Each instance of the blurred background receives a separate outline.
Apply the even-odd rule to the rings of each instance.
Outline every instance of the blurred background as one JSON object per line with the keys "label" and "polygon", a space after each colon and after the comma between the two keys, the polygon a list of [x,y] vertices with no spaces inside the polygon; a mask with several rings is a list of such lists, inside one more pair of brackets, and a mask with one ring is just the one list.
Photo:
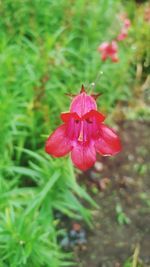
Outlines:
{"label": "blurred background", "polygon": [[[150,267],[150,168],[149,164],[150,136],[150,1],[92,0],[61,0],[57,1],[51,0],[5,0],[0,2],[0,140],[0,267],[58,267],[63,266],[122,267]],[[114,127],[120,135],[123,145],[123,151],[114,158],[98,158],[94,168],[83,174],[73,167],[71,160],[67,157],[56,159],[49,156],[44,152],[45,141],[50,133],[60,124],[60,113],[69,110],[70,99],[64,94],[69,93],[77,94],[83,84],[89,93],[102,93],[97,102],[100,111],[107,115],[107,124]],[[103,61],[97,47],[104,42],[110,42],[116,39],[122,28],[124,22],[123,18],[129,19],[131,23],[126,36],[122,41],[118,41],[118,62],[112,62],[110,57]]]}

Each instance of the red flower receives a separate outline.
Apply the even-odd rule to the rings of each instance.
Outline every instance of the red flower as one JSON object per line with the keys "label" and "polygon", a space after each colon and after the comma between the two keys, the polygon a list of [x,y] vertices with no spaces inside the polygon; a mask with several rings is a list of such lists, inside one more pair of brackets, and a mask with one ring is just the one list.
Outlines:
{"label": "red flower", "polygon": [[99,46],[98,50],[101,54],[101,58],[103,62],[104,61],[108,58],[111,58],[112,62],[118,62],[119,58],[118,60],[118,49],[117,42],[115,41],[113,41],[109,43],[108,42],[104,42]]}
{"label": "red flower", "polygon": [[72,160],[76,167],[84,171],[93,166],[96,160],[96,151],[102,155],[114,155],[121,150],[121,146],[119,138],[113,130],[105,125],[103,122],[105,118],[102,114],[97,111],[97,106],[95,100],[97,96],[93,95],[89,96],[85,91],[83,85],[79,95],[75,96],[71,104],[70,108],[70,112],[61,114],[61,118],[64,123],[60,126],[51,134],[46,143],[45,149],[47,153],[55,157],[61,157],[71,152],[71,156]]}

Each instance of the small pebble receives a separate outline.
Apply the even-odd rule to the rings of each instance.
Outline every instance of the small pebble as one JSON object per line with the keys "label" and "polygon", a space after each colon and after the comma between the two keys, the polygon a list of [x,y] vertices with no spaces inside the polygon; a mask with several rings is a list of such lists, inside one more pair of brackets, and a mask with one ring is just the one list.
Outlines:
{"label": "small pebble", "polygon": [[104,168],[103,163],[97,161],[94,166],[96,170],[101,172]]}
{"label": "small pebble", "polygon": [[128,158],[129,161],[133,161],[134,159],[134,157],[131,153],[130,155],[129,153]]}

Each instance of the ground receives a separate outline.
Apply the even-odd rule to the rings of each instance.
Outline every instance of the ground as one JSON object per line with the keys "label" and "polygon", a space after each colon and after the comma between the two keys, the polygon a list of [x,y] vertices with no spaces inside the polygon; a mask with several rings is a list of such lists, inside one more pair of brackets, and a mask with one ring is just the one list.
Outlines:
{"label": "ground", "polygon": [[[124,264],[130,256],[134,255],[133,258],[137,257],[142,266],[146,267],[150,266],[150,176],[149,178],[150,170],[149,166],[150,154],[149,152],[150,148],[150,123],[142,121],[135,122],[130,121],[122,123],[119,130],[123,145],[123,149],[121,153],[115,157],[111,158],[107,157],[99,158],[98,162],[94,168],[83,175],[79,177],[81,182],[86,182],[90,192],[100,208],[94,211],[94,226],[92,230],[88,231],[86,248],[82,251],[79,252],[77,257],[78,263],[77,267],[112,267],[129,266]],[[135,258],[135,265],[129,265],[132,266],[137,266]],[[100,187],[100,191],[96,189]]]}

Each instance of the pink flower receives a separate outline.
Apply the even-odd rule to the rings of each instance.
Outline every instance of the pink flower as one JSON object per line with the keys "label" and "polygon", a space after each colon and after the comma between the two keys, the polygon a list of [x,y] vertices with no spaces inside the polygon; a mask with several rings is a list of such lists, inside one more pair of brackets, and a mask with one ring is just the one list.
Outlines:
{"label": "pink flower", "polygon": [[130,19],[126,18],[124,21],[124,27],[125,29],[129,29],[131,25],[131,23]]}
{"label": "pink flower", "polygon": [[118,42],[119,41],[122,41],[127,38],[128,34],[128,30],[123,28],[122,29],[120,33],[117,37]]}
{"label": "pink flower", "polygon": [[128,37],[128,31],[131,24],[129,19],[125,19],[124,21],[124,25],[121,30],[120,34],[117,36],[117,40],[120,41],[122,41]]}
{"label": "pink flower", "polygon": [[121,146],[119,138],[115,132],[110,128],[106,126],[103,122],[105,118],[104,115],[97,111],[96,99],[97,95],[87,95],[83,85],[80,92],[81,93],[74,97],[70,107],[70,112],[60,114],[63,124],[56,129],[49,137],[46,142],[45,149],[47,153],[55,157],[62,157],[71,152],[71,158],[75,166],[80,169],[84,171],[93,166],[96,160],[96,152],[104,156],[113,155],[117,154],[121,149]]}
{"label": "pink flower", "polygon": [[128,37],[128,31],[131,25],[131,22],[129,18],[128,18],[126,13],[124,13],[120,15],[119,18],[123,25],[122,26],[121,31],[117,37],[117,39],[118,41],[122,41]]}
{"label": "pink flower", "polygon": [[115,41],[111,41],[113,42],[108,43],[110,42],[104,42],[98,47],[98,51],[101,53],[101,57],[102,61],[104,61],[108,58],[111,58],[112,62],[118,62],[119,58],[118,60],[118,49],[117,42]]}
{"label": "pink flower", "polygon": [[122,13],[119,15],[119,19],[123,24],[125,28],[129,28],[131,26],[131,22],[129,18],[128,17],[127,13]]}

